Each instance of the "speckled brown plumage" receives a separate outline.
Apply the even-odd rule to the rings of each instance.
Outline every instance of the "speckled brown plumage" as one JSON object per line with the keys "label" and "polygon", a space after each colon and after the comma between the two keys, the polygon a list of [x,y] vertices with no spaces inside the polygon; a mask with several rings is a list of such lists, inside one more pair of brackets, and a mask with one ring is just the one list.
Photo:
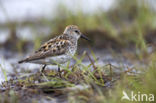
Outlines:
{"label": "speckled brown plumage", "polygon": [[41,46],[42,47],[38,49],[40,50],[34,51],[36,52],[27,58],[21,61],[23,62],[27,62],[38,59],[43,59],[47,57],[65,54],[67,51],[68,53],[68,48],[71,44],[72,43],[68,40],[52,39],[54,40],[50,40]]}
{"label": "speckled brown plumage", "polygon": [[[77,49],[77,42],[79,38],[81,33],[77,26],[73,25],[69,25],[69,27],[68,25],[62,35],[56,37],[46,42],[42,45],[41,46],[37,51],[25,59],[18,62],[20,63],[27,62],[31,62],[37,60],[45,59],[49,57],[56,57],[62,55],[64,55],[64,59],[66,55],[67,55],[69,59],[69,55],[74,55]],[[58,59],[57,61],[59,61]],[[44,62],[45,64],[45,61]]]}

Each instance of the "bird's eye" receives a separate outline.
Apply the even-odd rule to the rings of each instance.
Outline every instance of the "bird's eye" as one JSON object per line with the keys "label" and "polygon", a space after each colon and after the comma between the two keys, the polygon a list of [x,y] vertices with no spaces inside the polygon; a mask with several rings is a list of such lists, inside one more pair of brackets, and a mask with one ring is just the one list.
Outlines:
{"label": "bird's eye", "polygon": [[77,33],[79,33],[79,31],[77,30],[74,31]]}

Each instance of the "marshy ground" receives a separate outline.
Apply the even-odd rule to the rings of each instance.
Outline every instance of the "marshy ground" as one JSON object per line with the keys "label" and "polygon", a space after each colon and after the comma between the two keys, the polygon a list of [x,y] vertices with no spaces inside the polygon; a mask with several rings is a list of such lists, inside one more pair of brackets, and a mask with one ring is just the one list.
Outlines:
{"label": "marshy ground", "polygon": [[[0,103],[66,103],[130,103],[133,101],[121,100],[124,90],[129,96],[132,90],[136,93],[153,94],[156,96],[156,54],[156,12],[145,2],[140,3],[140,2],[129,0],[118,0],[117,4],[107,12],[103,11],[95,12],[91,14],[86,14],[81,11],[79,11],[75,14],[62,5],[58,6],[56,17],[52,19],[47,19],[43,18],[35,20],[30,19],[19,22],[17,21],[4,23],[0,23],[0,63]],[[40,72],[42,65],[26,64],[19,65],[17,62],[22,58],[33,52],[35,50],[44,42],[58,34],[62,33],[65,26],[70,24],[75,24],[79,26],[81,31],[89,37],[93,42],[92,44],[82,40],[79,41],[78,51],[71,61],[66,64],[61,66],[61,78],[60,78],[57,70],[57,66],[50,65],[45,69],[44,74]],[[141,101],[145,103],[150,101]]]}

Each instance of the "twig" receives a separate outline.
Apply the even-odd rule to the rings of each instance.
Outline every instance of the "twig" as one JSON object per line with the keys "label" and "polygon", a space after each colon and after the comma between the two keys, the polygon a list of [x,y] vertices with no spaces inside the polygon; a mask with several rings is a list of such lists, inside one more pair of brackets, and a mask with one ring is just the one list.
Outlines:
{"label": "twig", "polygon": [[112,69],[112,65],[113,64],[109,63],[110,67],[110,73],[111,79],[112,81],[113,74]]}
{"label": "twig", "polygon": [[96,70],[97,68],[94,63],[94,62],[89,55],[88,52],[86,54],[90,61],[94,69]]}

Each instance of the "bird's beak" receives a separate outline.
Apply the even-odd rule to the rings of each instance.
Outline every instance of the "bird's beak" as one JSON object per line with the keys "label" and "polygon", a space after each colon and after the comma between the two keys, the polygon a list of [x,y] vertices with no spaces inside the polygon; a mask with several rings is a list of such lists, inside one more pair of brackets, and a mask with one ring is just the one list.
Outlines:
{"label": "bird's beak", "polygon": [[86,40],[91,41],[88,37],[82,34],[81,35],[80,37]]}

